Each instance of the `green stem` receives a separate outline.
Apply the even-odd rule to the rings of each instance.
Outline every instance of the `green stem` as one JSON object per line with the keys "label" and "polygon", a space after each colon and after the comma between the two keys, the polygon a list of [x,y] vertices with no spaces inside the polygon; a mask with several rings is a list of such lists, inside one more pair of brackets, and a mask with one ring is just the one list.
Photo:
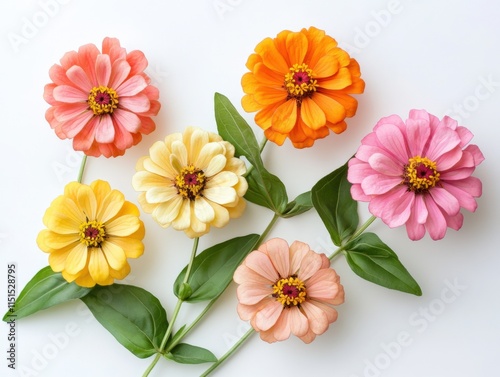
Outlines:
{"label": "green stem", "polygon": [[[222,291],[219,295],[212,299],[209,303],[204,309],[195,319],[184,331],[184,335],[175,341],[176,342],[171,343],[166,351],[168,351],[177,345],[181,341],[183,337],[187,335],[192,329],[204,316],[215,303],[220,296],[223,292]],[[257,248],[267,236],[270,231],[280,216],[275,213],[272,219],[262,234],[259,238],[256,244]]]}
{"label": "green stem", "polygon": [[77,180],[78,183],[80,183],[82,182],[83,174],[84,172],[87,159],[87,155],[84,155],[82,159],[78,175]]}
{"label": "green stem", "polygon": [[[167,342],[172,332],[174,324],[179,313],[181,307],[184,301],[183,299],[179,298],[174,309],[172,316],[163,339],[161,343],[160,347],[153,361],[146,370],[143,375],[143,377],[148,376],[155,366],[159,360],[164,351]],[[194,259],[197,251],[199,240],[197,236],[194,241],[191,255],[183,281],[183,285],[187,283],[189,279]]]}
{"label": "green stem", "polygon": [[[244,343],[249,336],[255,332],[253,328],[250,328],[243,337],[239,339],[237,343],[232,347],[220,358],[208,369],[199,377],[207,376],[212,372],[230,356]],[[276,222],[280,217],[280,215],[275,213],[273,217],[270,222],[257,241],[256,246],[257,248],[264,241]],[[204,311],[194,322],[198,322],[206,311]],[[218,297],[216,297],[210,302],[209,307],[213,304]]]}
{"label": "green stem", "polygon": [[253,328],[250,328],[230,349],[209,368],[202,374],[201,373],[200,377],[206,377],[236,351],[255,331]]}
{"label": "green stem", "polygon": [[359,237],[376,219],[376,217],[375,216],[371,216],[357,231],[353,234],[345,244],[341,246],[334,252],[330,255],[329,259],[332,260],[338,255],[344,251],[347,244],[351,241]]}

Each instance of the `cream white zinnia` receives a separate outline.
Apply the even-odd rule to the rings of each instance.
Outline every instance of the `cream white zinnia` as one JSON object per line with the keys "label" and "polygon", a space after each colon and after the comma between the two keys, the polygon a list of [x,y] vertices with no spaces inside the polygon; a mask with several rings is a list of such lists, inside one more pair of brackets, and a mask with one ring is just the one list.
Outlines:
{"label": "cream white zinnia", "polygon": [[234,156],[235,149],[230,143],[223,140],[219,135],[189,126],[183,133],[170,134],[162,141],[155,142],[150,149],[150,155],[140,159],[135,167],[137,171],[133,178],[134,189],[140,192],[139,202],[145,212],[151,213],[154,219],[163,227],[171,226],[177,230],[182,230],[191,238],[198,237],[208,232],[211,226],[224,227],[230,219],[241,215],[245,207],[244,195],[248,186],[243,174],[247,171],[244,162]]}

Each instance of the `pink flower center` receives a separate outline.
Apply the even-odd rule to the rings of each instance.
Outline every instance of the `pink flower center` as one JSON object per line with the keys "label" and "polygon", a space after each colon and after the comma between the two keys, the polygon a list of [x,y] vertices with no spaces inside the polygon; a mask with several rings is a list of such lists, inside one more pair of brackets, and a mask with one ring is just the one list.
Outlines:
{"label": "pink flower center", "polygon": [[408,190],[417,193],[425,193],[435,186],[439,182],[440,173],[437,172],[437,166],[435,162],[425,157],[416,156],[409,159],[407,164],[404,168],[402,184],[405,184],[408,188]]}
{"label": "pink flower center", "polygon": [[88,247],[100,247],[102,243],[106,237],[105,225],[95,220],[91,221],[87,221],[81,224],[79,230],[80,242],[85,244]]}
{"label": "pink flower center", "polygon": [[297,297],[299,293],[299,289],[295,286],[286,284],[283,287],[283,294],[287,295],[289,297],[293,298]]}
{"label": "pink flower center", "polygon": [[284,86],[288,93],[287,100],[292,98],[296,100],[299,105],[300,105],[303,98],[307,96],[311,96],[316,91],[317,87],[317,80],[313,79],[313,74],[311,69],[304,62],[303,64],[294,64],[291,68],[290,66],[289,72],[285,75]]}
{"label": "pink flower center", "polygon": [[285,307],[288,308],[294,306],[300,306],[300,304],[306,300],[306,289],[305,285],[296,275],[292,275],[292,276],[278,280],[273,286],[273,292],[272,296]]}
{"label": "pink flower center", "polygon": [[98,86],[100,87],[95,87],[90,91],[87,102],[89,106],[89,109],[93,111],[94,115],[112,114],[118,105],[118,97],[117,93],[114,89],[103,86]]}
{"label": "pink flower center", "polygon": [[300,71],[295,73],[293,77],[295,81],[298,85],[302,85],[300,84],[305,83],[307,84],[310,80],[310,78],[309,76],[306,72]]}
{"label": "pink flower center", "polygon": [[179,195],[186,199],[193,200],[202,196],[203,190],[205,188],[206,180],[205,174],[202,170],[197,168],[190,164],[182,169],[180,174],[175,178],[175,187],[177,188]]}
{"label": "pink flower center", "polygon": [[187,173],[189,174],[185,174],[184,179],[185,184],[188,185],[196,185],[198,182],[197,174],[193,173]]}

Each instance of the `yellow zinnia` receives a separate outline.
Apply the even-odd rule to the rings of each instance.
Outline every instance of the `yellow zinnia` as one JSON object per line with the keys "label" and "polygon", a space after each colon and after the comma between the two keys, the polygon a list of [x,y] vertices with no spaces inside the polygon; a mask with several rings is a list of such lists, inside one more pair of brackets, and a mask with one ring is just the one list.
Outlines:
{"label": "yellow zinnia", "polygon": [[131,269],[126,258],[137,258],[143,254],[144,248],[142,241],[146,232],[143,223],[139,218],[139,209],[133,204],[125,200],[124,195],[118,190],[112,190],[108,182],[97,180],[89,185],[73,182],[69,183],[64,190],[64,194],[56,198],[47,209],[43,218],[43,222],[47,229],[42,230],[37,237],[37,243],[42,251],[49,253],[49,263],[54,272],[61,272],[63,277],[69,282],[73,282],[84,287],[92,287],[97,284],[102,285],[111,285],[115,279],[124,279],[129,273]]}
{"label": "yellow zinnia", "polygon": [[198,237],[208,232],[211,226],[221,227],[227,224],[230,219],[241,215],[245,207],[244,195],[248,187],[246,180],[242,175],[247,171],[244,162],[234,156],[235,148],[228,142],[223,140],[219,135],[189,126],[184,133],[177,133],[167,136],[164,141],[157,141],[150,149],[150,155],[139,160],[136,167],[137,171],[133,178],[133,187],[140,192],[139,202],[145,212],[151,213],[154,219],[163,227],[171,226],[177,230],[182,230],[191,238]]}
{"label": "yellow zinnia", "polygon": [[364,82],[360,77],[360,68],[356,60],[349,57],[348,53],[337,46],[337,41],[318,28],[310,27],[299,32],[283,31],[274,38],[266,38],[256,46],[255,51],[248,59],[246,65],[249,70],[242,78],[242,85],[245,95],[242,100],[244,111],[251,112],[257,111],[255,121],[264,131],[266,138],[282,146],[287,136],[296,148],[311,147],[315,140],[327,136],[331,130],[336,133],[342,133],[346,128],[345,118],[354,116],[357,109],[357,101],[350,94],[360,93],[364,92]]}

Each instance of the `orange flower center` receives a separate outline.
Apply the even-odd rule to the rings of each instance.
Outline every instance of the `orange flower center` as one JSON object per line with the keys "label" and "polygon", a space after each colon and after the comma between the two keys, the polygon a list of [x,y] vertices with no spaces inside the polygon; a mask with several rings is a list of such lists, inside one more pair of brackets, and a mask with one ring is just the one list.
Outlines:
{"label": "orange flower center", "polygon": [[408,188],[408,190],[418,193],[422,193],[426,192],[440,181],[440,173],[437,172],[437,163],[425,157],[416,156],[409,159],[408,164],[404,166],[403,182]]}
{"label": "orange flower center", "polygon": [[305,285],[296,275],[292,275],[292,276],[278,280],[273,286],[273,292],[272,296],[285,307],[288,308],[292,306],[298,306],[305,301],[306,297],[306,289]]}
{"label": "orange flower center", "polygon": [[175,178],[175,185],[177,189],[179,194],[185,198],[190,200],[194,200],[201,196],[206,183],[206,178],[203,171],[197,168],[190,164],[182,169],[180,174]]}
{"label": "orange flower center", "polygon": [[80,242],[85,244],[88,247],[100,247],[101,243],[105,240],[106,236],[105,225],[95,220],[89,222],[88,220],[80,225],[79,230]]}
{"label": "orange flower center", "polygon": [[112,114],[118,105],[118,97],[117,93],[114,89],[103,86],[98,86],[100,87],[95,87],[90,91],[87,102],[94,115]]}
{"label": "orange flower center", "polygon": [[294,64],[291,68],[290,66],[289,72],[285,75],[284,86],[288,93],[287,99],[295,98],[300,105],[303,97],[307,96],[311,96],[313,92],[315,92],[317,88],[317,80],[313,79],[313,75],[312,70],[308,68],[307,64],[303,63],[304,64]]}

